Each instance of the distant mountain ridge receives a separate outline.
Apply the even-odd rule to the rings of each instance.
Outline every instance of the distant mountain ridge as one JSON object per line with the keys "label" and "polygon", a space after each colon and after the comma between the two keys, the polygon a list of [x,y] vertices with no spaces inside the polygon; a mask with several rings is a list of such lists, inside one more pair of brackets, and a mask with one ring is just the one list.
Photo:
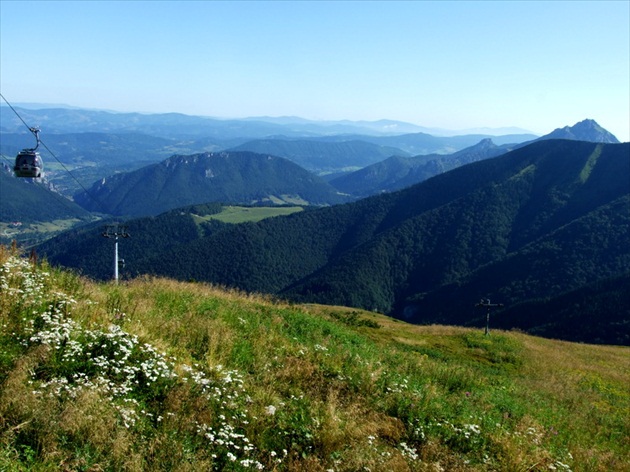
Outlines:
{"label": "distant mountain ridge", "polygon": [[[15,104],[14,108],[32,125],[42,126],[54,133],[63,132],[67,133],[91,131],[101,132],[132,131],[152,134],[159,130],[158,135],[165,137],[176,137],[196,135],[229,138],[249,136],[251,138],[269,137],[274,135],[297,136],[331,135],[336,134],[395,135],[414,133],[424,133],[439,136],[453,136],[467,134],[483,134],[495,136],[511,134],[533,134],[530,132],[516,127],[500,128],[486,128],[471,130],[450,130],[421,126],[401,121],[383,119],[374,121],[360,120],[311,120],[293,116],[272,117],[268,116],[237,118],[220,118],[179,113],[139,113],[119,112],[111,110],[97,110],[65,105],[30,104]],[[3,132],[22,132],[23,124],[7,106],[0,104],[1,130]]]}
{"label": "distant mountain ridge", "polygon": [[[71,169],[75,178],[68,178],[68,174],[51,167],[46,177],[68,196],[102,178],[120,172],[126,172],[164,159],[175,154],[190,154],[238,149],[271,154],[287,158],[320,175],[337,173],[364,167],[394,155],[404,156],[431,153],[451,153],[472,145],[489,135],[439,137],[427,134],[431,129],[393,120],[364,121],[314,121],[295,117],[228,119],[219,119],[175,113],[154,114],[126,113],[65,107],[38,109],[34,107],[14,107],[20,118],[8,106],[0,106],[0,152],[12,156],[25,147],[32,146],[32,137],[25,128],[23,120],[42,129],[42,141],[55,157]],[[495,142],[521,142],[536,137],[532,135],[495,136]],[[259,140],[264,140],[272,151],[262,149]],[[52,157],[46,151],[43,156],[45,162]],[[310,140],[311,144],[294,142]]]}

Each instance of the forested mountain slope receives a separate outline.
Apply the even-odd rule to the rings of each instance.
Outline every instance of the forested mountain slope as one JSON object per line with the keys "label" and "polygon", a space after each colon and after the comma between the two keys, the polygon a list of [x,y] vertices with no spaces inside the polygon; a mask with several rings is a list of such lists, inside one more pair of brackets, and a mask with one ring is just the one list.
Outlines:
{"label": "forested mountain slope", "polygon": [[343,192],[358,197],[364,197],[380,193],[398,190],[416,184],[436,175],[466,164],[497,156],[510,150],[509,146],[496,146],[491,139],[486,138],[475,145],[454,153],[445,155],[434,154],[405,157],[398,155],[348,174],[336,178],[330,181],[331,185]]}
{"label": "forested mountain slope", "polygon": [[[564,140],[544,140],[494,158],[463,166],[401,191],[368,198],[359,201],[248,224],[227,227],[173,249],[151,255],[149,247],[144,259],[134,266],[135,273],[153,273],[184,279],[206,280],[251,291],[280,294],[291,299],[374,309],[418,323],[436,322],[466,324],[478,317],[473,305],[484,296],[511,306],[543,298],[551,299],[605,279],[623,276],[630,266],[630,204],[630,144],[602,144]],[[586,333],[589,320],[583,320]]]}
{"label": "forested mountain slope", "polygon": [[[392,219],[384,231],[289,290],[289,294],[308,299],[379,309],[415,322],[464,323],[474,316],[470,307],[481,297],[499,298],[503,303],[514,304],[529,299],[557,295],[603,278],[624,274],[630,266],[630,250],[626,242],[630,236],[629,193],[630,160],[629,145],[601,145],[580,142],[550,141],[548,145],[536,143],[498,158],[474,164],[437,177],[400,193],[401,213]],[[422,202],[428,188],[436,188],[448,182],[451,189],[466,184],[471,185],[464,195],[454,193],[450,200],[427,211],[414,212],[412,201]]]}
{"label": "forested mountain slope", "polygon": [[81,192],[75,196],[75,201],[87,209],[118,215],[141,216],[155,215],[178,207],[209,202],[258,203],[265,202],[269,204],[286,203],[297,203],[324,205],[339,203],[348,200],[323,180],[284,158],[247,152],[198,153],[190,156],[175,155],[158,164],[150,165],[129,173],[113,175],[96,183],[89,189],[89,193]]}
{"label": "forested mountain slope", "polygon": [[19,221],[23,223],[50,221],[55,219],[74,218],[88,218],[90,213],[59,194],[53,192],[43,184],[33,179],[18,178],[14,176],[11,170],[0,167],[0,213],[0,222]]}

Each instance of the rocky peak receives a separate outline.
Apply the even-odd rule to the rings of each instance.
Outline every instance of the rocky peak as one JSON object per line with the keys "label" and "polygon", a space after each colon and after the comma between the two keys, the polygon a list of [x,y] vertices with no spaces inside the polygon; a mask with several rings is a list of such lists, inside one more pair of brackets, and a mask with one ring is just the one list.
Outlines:
{"label": "rocky peak", "polygon": [[539,138],[539,140],[550,139],[566,139],[593,142],[608,143],[619,143],[618,139],[612,134],[599,125],[595,120],[590,119],[586,119],[570,127],[566,126],[562,128],[558,128],[549,134]]}

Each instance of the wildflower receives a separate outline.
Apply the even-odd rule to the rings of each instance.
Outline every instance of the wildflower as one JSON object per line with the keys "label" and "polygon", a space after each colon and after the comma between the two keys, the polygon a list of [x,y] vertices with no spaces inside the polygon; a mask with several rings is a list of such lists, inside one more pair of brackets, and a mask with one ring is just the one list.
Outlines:
{"label": "wildflower", "polygon": [[412,460],[417,460],[419,456],[418,455],[416,449],[409,446],[404,442],[399,443],[399,449],[404,458],[405,457],[406,457]]}

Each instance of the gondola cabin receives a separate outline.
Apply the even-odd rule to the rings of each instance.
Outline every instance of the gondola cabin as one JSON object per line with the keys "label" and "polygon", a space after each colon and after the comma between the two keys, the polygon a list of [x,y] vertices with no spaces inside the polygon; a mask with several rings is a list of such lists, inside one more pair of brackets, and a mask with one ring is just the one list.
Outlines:
{"label": "gondola cabin", "polygon": [[38,152],[32,149],[24,149],[17,154],[15,161],[14,172],[17,177],[32,178],[41,178],[43,170],[42,160]]}
{"label": "gondola cabin", "polygon": [[40,132],[39,128],[28,128],[33,134],[37,141],[36,147],[31,149],[24,149],[17,154],[15,161],[14,172],[17,177],[32,178],[41,178],[43,171],[43,162],[37,150],[40,143],[39,132]]}

